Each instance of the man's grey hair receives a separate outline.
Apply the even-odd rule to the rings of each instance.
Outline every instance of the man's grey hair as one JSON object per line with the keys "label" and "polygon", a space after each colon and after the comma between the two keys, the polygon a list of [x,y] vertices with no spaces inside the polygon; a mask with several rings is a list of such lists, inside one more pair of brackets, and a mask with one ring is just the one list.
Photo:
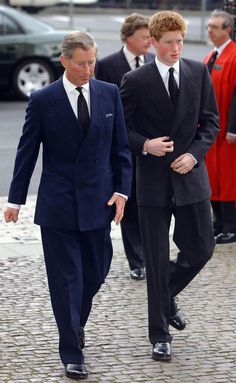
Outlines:
{"label": "man's grey hair", "polygon": [[64,57],[68,59],[72,58],[72,53],[75,48],[80,48],[84,50],[88,50],[91,48],[95,47],[97,53],[97,46],[93,36],[86,32],[75,31],[66,35],[62,41],[61,52]]}
{"label": "man's grey hair", "polygon": [[212,12],[210,17],[213,18],[215,18],[220,17],[224,19],[222,27],[224,29],[228,27],[232,28],[231,29],[231,33],[233,32],[234,28],[234,17],[232,15],[225,11],[216,9]]}
{"label": "man's grey hair", "polygon": [[132,14],[126,17],[122,25],[120,30],[120,34],[122,42],[125,42],[128,37],[133,35],[136,31],[137,30],[143,28],[148,28],[149,21],[150,17],[137,13],[132,13]]}

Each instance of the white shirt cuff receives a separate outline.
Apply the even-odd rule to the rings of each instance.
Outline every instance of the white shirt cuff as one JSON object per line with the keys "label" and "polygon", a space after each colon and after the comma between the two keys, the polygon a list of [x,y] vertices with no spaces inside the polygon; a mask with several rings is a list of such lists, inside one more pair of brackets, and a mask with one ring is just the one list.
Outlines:
{"label": "white shirt cuff", "polygon": [[11,208],[18,209],[19,210],[21,206],[21,205],[11,203],[7,202],[7,206]]}
{"label": "white shirt cuff", "polygon": [[190,153],[185,153],[191,156],[194,160],[195,162],[195,166],[198,162],[194,156]]}
{"label": "white shirt cuff", "polygon": [[121,193],[115,192],[113,193],[120,196],[121,196],[127,201],[128,200],[128,196],[125,195]]}

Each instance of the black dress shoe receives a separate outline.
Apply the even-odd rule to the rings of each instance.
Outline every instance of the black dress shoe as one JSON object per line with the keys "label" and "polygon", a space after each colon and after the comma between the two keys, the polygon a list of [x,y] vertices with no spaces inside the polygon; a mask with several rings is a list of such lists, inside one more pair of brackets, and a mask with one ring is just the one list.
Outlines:
{"label": "black dress shoe", "polygon": [[219,229],[214,229],[214,237],[218,236],[221,232]]}
{"label": "black dress shoe", "polygon": [[187,261],[184,256],[183,256],[181,252],[178,253],[176,258],[171,260],[171,263],[175,263],[178,267],[185,268],[185,269],[190,267],[189,263]]}
{"label": "black dress shoe", "polygon": [[84,327],[80,327],[79,334],[79,344],[81,351],[85,346],[85,334]]}
{"label": "black dress shoe", "polygon": [[221,233],[217,235],[216,240],[216,244],[226,244],[236,242],[236,234],[234,233]]}
{"label": "black dress shoe", "polygon": [[171,359],[171,350],[170,343],[168,342],[164,342],[162,343],[156,343],[153,347],[152,355],[152,359],[160,361],[170,361]]}
{"label": "black dress shoe", "polygon": [[185,320],[184,315],[178,304],[177,299],[178,298],[173,298],[171,299],[170,310],[170,325],[178,330],[182,330],[184,329],[186,325],[186,321]]}
{"label": "black dress shoe", "polygon": [[137,280],[141,280],[145,279],[145,272],[144,268],[136,268],[138,269],[131,270],[130,275],[131,278]]}
{"label": "black dress shoe", "polygon": [[68,378],[77,379],[86,379],[88,376],[88,374],[84,364],[65,364],[65,374]]}

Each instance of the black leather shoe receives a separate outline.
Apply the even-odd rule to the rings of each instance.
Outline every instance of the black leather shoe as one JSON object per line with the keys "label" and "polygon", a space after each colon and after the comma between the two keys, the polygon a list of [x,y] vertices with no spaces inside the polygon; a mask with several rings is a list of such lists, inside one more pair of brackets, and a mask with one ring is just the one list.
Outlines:
{"label": "black leather shoe", "polygon": [[79,334],[79,344],[81,351],[85,346],[85,334],[84,327],[80,327]]}
{"label": "black leather shoe", "polygon": [[234,233],[221,233],[217,235],[216,240],[216,244],[226,244],[236,242],[236,234]]}
{"label": "black leather shoe", "polygon": [[170,361],[171,359],[171,350],[170,343],[168,342],[164,342],[162,343],[157,343],[154,345],[153,346],[152,359],[160,361]]}
{"label": "black leather shoe", "polygon": [[136,268],[138,269],[131,270],[130,275],[131,278],[137,280],[141,280],[145,279],[145,272],[144,268]]}
{"label": "black leather shoe", "polygon": [[86,379],[88,376],[88,374],[84,364],[65,364],[65,374],[68,378],[77,379]]}
{"label": "black leather shoe", "polygon": [[170,325],[178,330],[182,330],[184,329],[186,325],[186,321],[185,320],[184,315],[178,304],[177,299],[176,297],[171,299],[170,310]]}
{"label": "black leather shoe", "polygon": [[215,229],[214,227],[214,237],[218,236],[221,232],[219,229]]}

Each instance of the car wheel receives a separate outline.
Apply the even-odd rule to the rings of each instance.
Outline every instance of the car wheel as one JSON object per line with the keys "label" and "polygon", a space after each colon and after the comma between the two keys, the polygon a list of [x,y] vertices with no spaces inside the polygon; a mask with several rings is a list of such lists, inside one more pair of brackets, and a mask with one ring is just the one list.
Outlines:
{"label": "car wheel", "polygon": [[23,99],[27,99],[33,91],[40,89],[51,83],[55,78],[53,71],[47,63],[42,60],[38,59],[29,59],[29,60],[22,62],[17,67],[14,73],[13,78],[13,86],[15,93]]}

